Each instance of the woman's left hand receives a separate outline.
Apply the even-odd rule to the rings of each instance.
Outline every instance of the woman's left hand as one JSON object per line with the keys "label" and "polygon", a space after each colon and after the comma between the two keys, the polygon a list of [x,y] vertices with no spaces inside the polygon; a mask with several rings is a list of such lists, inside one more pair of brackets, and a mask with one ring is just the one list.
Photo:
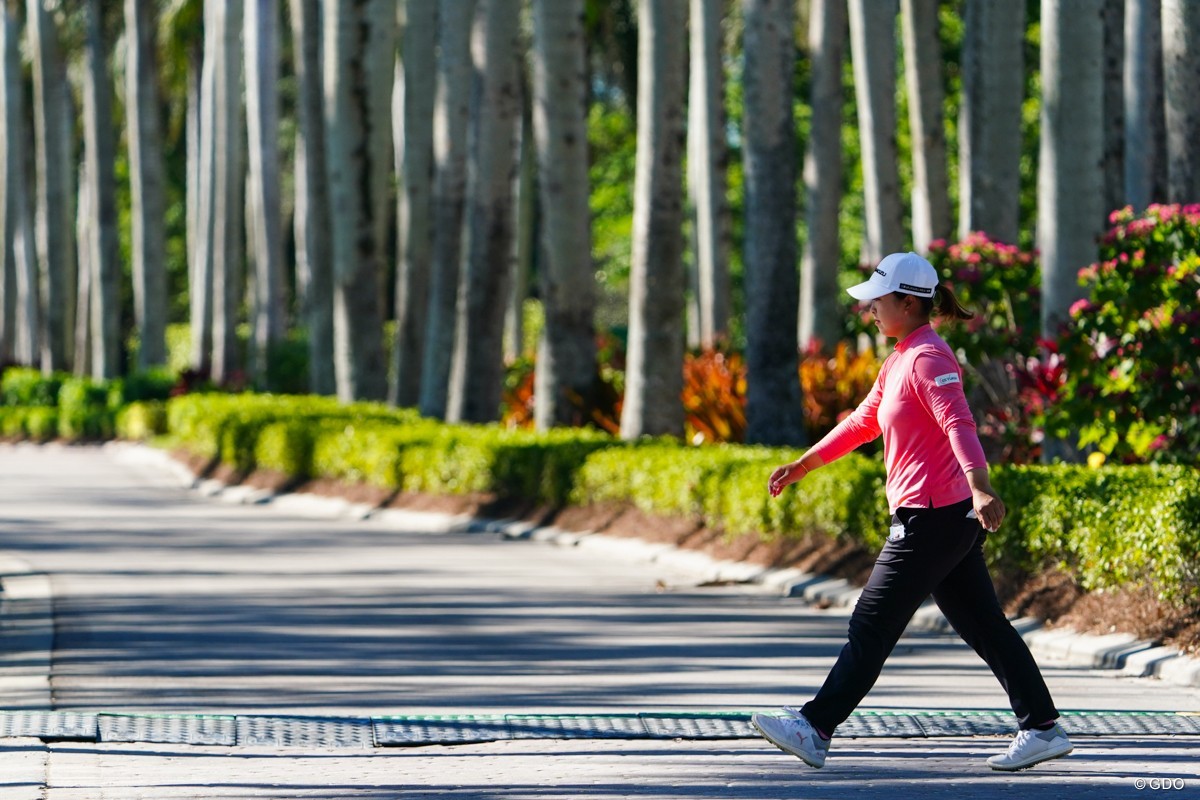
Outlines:
{"label": "woman's left hand", "polygon": [[998,529],[1006,514],[1006,509],[1001,499],[996,494],[977,489],[973,491],[973,504],[975,512],[982,526],[989,531],[994,531]]}
{"label": "woman's left hand", "polygon": [[988,531],[994,531],[998,529],[1006,514],[1006,507],[991,485],[986,467],[967,471],[966,476],[972,492],[973,507],[981,525]]}

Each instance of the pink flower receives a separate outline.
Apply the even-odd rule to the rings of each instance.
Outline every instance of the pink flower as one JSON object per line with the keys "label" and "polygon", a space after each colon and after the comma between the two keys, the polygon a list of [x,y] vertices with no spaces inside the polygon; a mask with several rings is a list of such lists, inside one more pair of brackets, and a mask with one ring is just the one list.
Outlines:
{"label": "pink flower", "polygon": [[1069,313],[1071,317],[1076,318],[1087,312],[1092,306],[1091,300],[1086,299],[1078,300],[1070,306]]}

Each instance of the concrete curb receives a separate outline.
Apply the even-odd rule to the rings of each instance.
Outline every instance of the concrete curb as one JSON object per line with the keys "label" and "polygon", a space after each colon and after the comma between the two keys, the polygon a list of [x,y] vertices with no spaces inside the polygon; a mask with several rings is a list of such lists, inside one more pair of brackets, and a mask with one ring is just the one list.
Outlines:
{"label": "concrete curb", "polygon": [[[714,559],[704,554],[667,545],[589,532],[566,531],[552,526],[538,526],[525,521],[378,508],[334,498],[300,494],[280,494],[201,479],[165,452],[139,444],[111,443],[107,445],[120,460],[167,470],[182,486],[223,502],[238,504],[270,504],[277,509],[310,517],[369,519],[412,533],[495,533],[509,539],[534,541],[558,546],[594,548],[624,553],[627,557],[695,574],[699,582],[753,584],[786,597],[795,597],[823,607],[853,608],[862,590],[843,579],[796,570],[767,568],[749,563]],[[1122,677],[1153,677],[1175,686],[1200,687],[1200,659],[1128,634],[1091,635],[1064,628],[1047,628],[1035,618],[1019,618],[1012,621],[1036,657],[1069,667],[1118,671]],[[951,634],[952,627],[933,602],[928,600],[914,616],[907,630]]]}

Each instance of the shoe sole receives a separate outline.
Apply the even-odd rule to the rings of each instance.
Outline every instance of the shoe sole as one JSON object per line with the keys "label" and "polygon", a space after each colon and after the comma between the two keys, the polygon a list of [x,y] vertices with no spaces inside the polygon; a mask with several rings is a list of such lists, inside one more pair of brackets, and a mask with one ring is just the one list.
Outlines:
{"label": "shoe sole", "polygon": [[804,755],[796,752],[782,745],[769,736],[758,724],[756,719],[752,716],[751,721],[751,725],[765,740],[773,745],[782,752],[795,757],[814,769],[821,769],[825,763],[815,763]]}
{"label": "shoe sole", "polygon": [[1013,772],[1025,770],[1046,762],[1064,757],[1072,753],[1074,748],[1073,746],[1064,751],[1044,756],[1033,761],[1015,766],[1002,766],[987,764],[992,769],[998,771]]}

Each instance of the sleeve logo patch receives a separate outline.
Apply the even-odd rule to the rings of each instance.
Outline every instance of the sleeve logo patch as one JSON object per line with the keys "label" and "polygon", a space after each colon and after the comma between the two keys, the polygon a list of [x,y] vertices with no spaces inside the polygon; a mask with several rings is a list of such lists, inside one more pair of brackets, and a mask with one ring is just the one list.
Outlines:
{"label": "sleeve logo patch", "polygon": [[940,387],[950,384],[956,383],[960,383],[960,376],[955,373],[951,373],[942,375],[935,378],[936,385]]}

